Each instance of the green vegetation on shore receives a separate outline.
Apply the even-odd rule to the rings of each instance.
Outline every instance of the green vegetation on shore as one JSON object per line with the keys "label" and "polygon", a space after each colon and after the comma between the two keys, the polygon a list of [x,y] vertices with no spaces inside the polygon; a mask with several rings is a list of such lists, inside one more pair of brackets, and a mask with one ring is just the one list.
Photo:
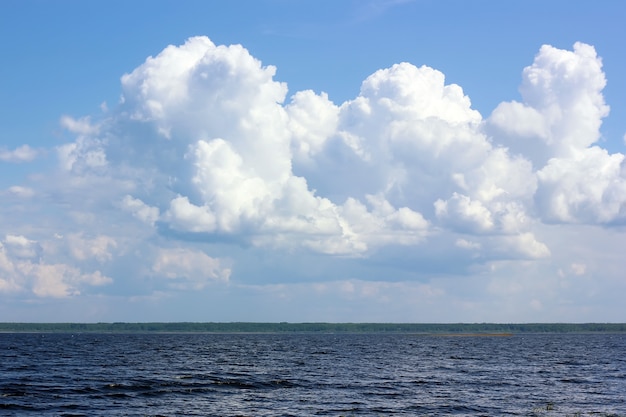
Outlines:
{"label": "green vegetation on shore", "polygon": [[435,323],[285,323],[227,322],[164,322],[130,323],[117,322],[115,323],[0,323],[0,332],[47,332],[70,333],[93,332],[114,333],[161,332],[236,333],[275,333],[304,332],[331,333],[341,332],[362,333],[411,333],[434,334],[458,334],[539,333],[575,333],[598,332],[626,332],[626,323],[526,323],[522,324],[472,323],[439,324]]}

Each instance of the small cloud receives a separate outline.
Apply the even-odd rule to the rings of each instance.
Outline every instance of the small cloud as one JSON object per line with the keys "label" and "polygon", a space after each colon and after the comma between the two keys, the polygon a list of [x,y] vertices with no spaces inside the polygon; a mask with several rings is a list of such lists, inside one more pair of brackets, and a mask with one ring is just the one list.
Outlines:
{"label": "small cloud", "polygon": [[117,242],[111,237],[103,235],[97,236],[94,238],[84,238],[81,232],[77,234],[71,234],[67,236],[67,239],[70,251],[73,257],[78,260],[84,260],[94,258],[100,262],[111,260],[113,256],[109,249],[117,247]]}
{"label": "small cloud", "polygon": [[30,198],[34,196],[35,194],[34,190],[30,188],[26,187],[18,186],[12,186],[7,189],[8,193],[20,198]]}
{"label": "small cloud", "polygon": [[210,281],[219,281],[226,282],[230,279],[231,269],[225,265],[224,260],[210,257],[203,252],[191,249],[175,248],[177,249],[162,249],[158,251],[157,255],[152,267],[154,274],[158,276],[164,276],[172,281],[174,287],[184,289],[200,289],[206,286]]}
{"label": "small cloud", "polygon": [[31,240],[21,235],[13,235],[9,234],[5,236],[4,244],[8,252],[13,258],[22,259],[28,259],[39,260],[42,254],[42,247],[37,241]]}
{"label": "small cloud", "polygon": [[8,150],[4,148],[0,148],[0,161],[18,163],[25,162],[29,162],[35,159],[39,155],[40,151],[36,150],[25,144],[13,150]]}
{"label": "small cloud", "polygon": [[82,286],[99,286],[111,283],[112,279],[104,275],[99,271],[85,273],[76,267],[61,263],[48,263],[44,257],[44,247],[38,242],[21,235],[15,235],[7,234],[0,245],[0,268],[3,272],[0,282],[0,292],[28,291],[39,297],[47,297],[60,298],[80,295]]}
{"label": "small cloud", "polygon": [[574,275],[579,275],[577,276],[583,275],[586,273],[587,267],[585,264],[581,263],[572,263],[570,267],[570,269]]}
{"label": "small cloud", "polygon": [[121,202],[121,208],[126,211],[132,213],[133,216],[145,223],[153,226],[159,217],[159,210],[157,207],[153,207],[149,206],[139,199],[134,198],[129,195],[125,195]]}
{"label": "small cloud", "polygon": [[481,244],[477,242],[472,241],[460,238],[456,240],[455,245],[460,248],[471,250],[477,250],[481,249]]}
{"label": "small cloud", "polygon": [[[60,122],[61,126],[71,132],[76,134],[83,135],[87,135],[94,134],[98,132],[98,127],[91,124],[89,117],[84,117],[79,119],[75,119],[66,115],[61,117]],[[106,103],[103,103],[105,107],[106,107]]]}
{"label": "small cloud", "polygon": [[39,297],[45,297],[62,298],[81,295],[80,286],[84,284],[94,286],[99,286],[111,283],[112,279],[103,275],[98,271],[89,274],[85,274],[75,267],[64,264],[35,264],[31,263],[21,265],[21,272],[33,280],[32,292]]}

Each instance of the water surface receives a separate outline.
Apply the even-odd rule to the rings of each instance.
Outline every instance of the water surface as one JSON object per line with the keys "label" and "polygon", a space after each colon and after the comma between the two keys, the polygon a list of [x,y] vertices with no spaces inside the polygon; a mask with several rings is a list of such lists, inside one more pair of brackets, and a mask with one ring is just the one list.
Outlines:
{"label": "water surface", "polygon": [[397,334],[44,334],[2,333],[0,337],[0,416],[95,416],[428,416],[459,415],[500,416],[626,415],[626,334],[522,334],[509,337],[458,337]]}

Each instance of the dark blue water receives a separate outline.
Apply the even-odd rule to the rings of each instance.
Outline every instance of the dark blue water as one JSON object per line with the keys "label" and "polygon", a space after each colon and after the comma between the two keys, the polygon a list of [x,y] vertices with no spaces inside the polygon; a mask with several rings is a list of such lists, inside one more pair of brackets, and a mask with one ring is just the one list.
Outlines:
{"label": "dark blue water", "polygon": [[590,416],[626,415],[626,334],[528,334],[505,337],[451,337],[396,334],[21,334],[0,333],[0,415],[5,416],[403,416],[449,415]]}

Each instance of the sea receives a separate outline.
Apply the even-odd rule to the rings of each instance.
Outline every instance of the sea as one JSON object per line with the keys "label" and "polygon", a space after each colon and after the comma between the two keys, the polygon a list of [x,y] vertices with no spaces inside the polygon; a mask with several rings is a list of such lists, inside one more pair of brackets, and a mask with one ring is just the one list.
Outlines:
{"label": "sea", "polygon": [[626,334],[575,334],[439,335],[374,333],[219,334],[171,333],[115,334],[0,333],[0,416],[596,416],[626,416]]}

